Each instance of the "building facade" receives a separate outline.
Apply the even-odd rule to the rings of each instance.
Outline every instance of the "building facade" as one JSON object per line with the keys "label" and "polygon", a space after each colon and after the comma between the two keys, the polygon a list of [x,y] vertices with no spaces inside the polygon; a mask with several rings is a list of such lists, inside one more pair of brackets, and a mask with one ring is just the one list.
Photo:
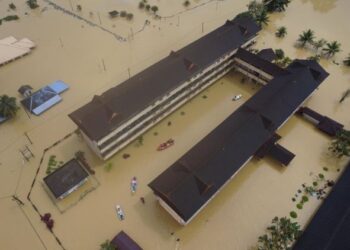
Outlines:
{"label": "building facade", "polygon": [[92,101],[69,115],[77,125],[87,143],[99,157],[105,160],[109,158],[149,129],[227,73],[234,67],[234,56],[239,48],[247,48],[254,40],[260,28],[248,17],[242,16],[228,21],[222,26],[176,52],[171,52],[169,56],[117,86],[99,96],[95,96]]}

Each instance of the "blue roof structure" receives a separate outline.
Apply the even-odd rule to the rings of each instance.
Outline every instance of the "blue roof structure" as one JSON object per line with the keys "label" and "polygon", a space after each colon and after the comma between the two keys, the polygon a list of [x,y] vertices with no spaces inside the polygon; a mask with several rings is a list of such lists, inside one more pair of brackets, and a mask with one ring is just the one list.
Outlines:
{"label": "blue roof structure", "polygon": [[61,101],[63,99],[58,95],[69,88],[68,85],[61,81],[56,81],[46,86],[35,92],[30,96],[22,100],[21,102],[24,107],[32,113],[36,115],[40,115],[41,114],[52,107],[53,106]]}

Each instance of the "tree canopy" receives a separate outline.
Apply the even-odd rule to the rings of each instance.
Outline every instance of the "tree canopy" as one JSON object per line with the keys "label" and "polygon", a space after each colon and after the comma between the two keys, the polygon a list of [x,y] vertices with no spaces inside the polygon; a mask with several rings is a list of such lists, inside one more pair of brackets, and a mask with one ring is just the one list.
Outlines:
{"label": "tree canopy", "polygon": [[10,97],[6,95],[2,95],[1,97],[0,95],[0,115],[5,118],[14,117],[19,109],[18,105],[17,107],[16,98],[14,97]]}
{"label": "tree canopy", "polygon": [[329,148],[330,151],[335,154],[336,157],[340,158],[344,156],[350,156],[350,131],[342,129],[343,130],[338,131],[338,132],[335,138],[332,142],[330,147]]}
{"label": "tree canopy", "polygon": [[272,12],[278,11],[279,12],[285,11],[286,8],[290,2],[290,0],[263,0],[263,2],[266,7],[267,11]]}
{"label": "tree canopy", "polygon": [[296,239],[298,238],[301,233],[300,226],[297,222],[293,222],[288,218],[284,217],[280,218],[276,217],[272,220],[272,224],[267,228],[268,233],[259,237],[258,242],[258,250],[282,250],[291,249],[291,246]]}

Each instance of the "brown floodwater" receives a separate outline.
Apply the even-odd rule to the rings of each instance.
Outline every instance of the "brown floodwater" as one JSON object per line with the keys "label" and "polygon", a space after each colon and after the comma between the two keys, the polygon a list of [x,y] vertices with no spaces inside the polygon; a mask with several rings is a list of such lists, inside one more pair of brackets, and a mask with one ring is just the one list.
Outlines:
{"label": "brown floodwater", "polygon": [[[75,135],[64,141],[47,152],[30,197],[41,213],[51,212],[55,221],[54,231],[66,249],[98,249],[101,243],[123,230],[133,238],[145,249],[248,249],[255,245],[259,237],[274,216],[286,216],[294,209],[298,214],[297,221],[304,227],[321,203],[312,198],[301,211],[297,209],[291,199],[303,183],[311,184],[316,174],[323,173],[327,179],[337,179],[344,163],[331,157],[326,151],[330,140],[305,121],[298,117],[292,117],[278,132],[282,137],[281,144],[297,155],[288,168],[281,167],[271,160],[251,161],[189,225],[181,227],[159,206],[147,184],[174,162],[221,122],[243,102],[258,90],[252,83],[240,83],[241,75],[230,73],[150,130],[145,133],[143,145],[131,144],[110,160],[113,166],[109,172],[104,169],[105,164],[96,158],[81,139]],[[55,0],[62,10],[55,9],[45,1],[40,1],[40,9],[32,11],[21,1],[14,1],[20,21],[4,23],[0,26],[0,38],[12,35],[18,38],[26,37],[38,44],[32,53],[0,68],[0,92],[20,98],[16,90],[23,84],[28,84],[37,89],[55,80],[61,79],[70,85],[70,89],[62,95],[63,101],[39,117],[29,116],[21,109],[15,119],[0,125],[0,213],[1,217],[0,234],[0,249],[60,249],[55,239],[47,229],[26,199],[44,149],[74,130],[75,126],[66,115],[89,101],[94,94],[99,94],[169,54],[171,50],[178,49],[217,27],[243,10],[248,1],[223,1],[217,2],[191,1],[191,7],[207,3],[186,13],[180,1],[148,1],[159,6],[159,14],[167,18],[158,20],[137,8],[138,2],[123,0],[84,1],[70,0]],[[296,47],[295,42],[301,32],[309,28],[315,31],[315,36],[329,41],[338,40],[342,45],[342,51],[333,58],[320,61],[330,75],[306,104],[312,108],[350,127],[350,98],[339,104],[339,100],[344,92],[350,88],[350,70],[338,64],[350,53],[349,37],[350,33],[347,18],[350,2],[346,0],[294,0],[284,13],[272,14],[269,26],[262,31],[258,40],[257,48],[282,48],[290,58],[306,58],[314,53],[311,48],[301,49]],[[46,192],[42,183],[49,156],[56,155],[57,159],[64,161],[71,159],[77,150],[85,151],[89,162],[96,171],[95,179],[61,203],[55,204]],[[109,18],[107,13],[112,10],[123,10],[134,13],[133,21]],[[156,152],[156,146],[169,138],[175,139],[176,145],[162,152]],[[23,161],[19,152],[27,144],[36,157],[27,162]],[[275,38],[274,33],[279,26],[286,26],[289,34],[283,39]],[[115,215],[115,204],[120,204],[125,211],[126,219],[120,222]],[[138,177],[139,185],[136,194],[132,195],[130,191],[130,181],[133,176]],[[0,17],[8,15],[8,1],[0,0]],[[20,208],[9,196],[16,194],[26,204]],[[243,94],[242,101],[232,102],[232,96],[239,93]],[[125,153],[132,155],[126,160],[121,156]],[[83,7],[80,12],[75,9],[79,3]],[[140,197],[145,197],[146,205],[140,202]],[[26,131],[33,144],[23,135]],[[150,21],[150,25],[144,26],[146,20]],[[328,172],[323,171],[322,167],[328,167]],[[118,37],[129,39],[122,42]]]}

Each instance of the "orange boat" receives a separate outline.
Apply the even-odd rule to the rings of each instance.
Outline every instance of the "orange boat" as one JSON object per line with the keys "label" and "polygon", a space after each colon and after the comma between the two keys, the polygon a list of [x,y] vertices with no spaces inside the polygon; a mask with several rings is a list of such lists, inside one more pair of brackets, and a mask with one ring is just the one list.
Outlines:
{"label": "orange boat", "polygon": [[171,146],[174,145],[174,141],[173,139],[169,139],[169,140],[165,142],[160,144],[157,149],[157,151],[161,151],[166,149]]}

